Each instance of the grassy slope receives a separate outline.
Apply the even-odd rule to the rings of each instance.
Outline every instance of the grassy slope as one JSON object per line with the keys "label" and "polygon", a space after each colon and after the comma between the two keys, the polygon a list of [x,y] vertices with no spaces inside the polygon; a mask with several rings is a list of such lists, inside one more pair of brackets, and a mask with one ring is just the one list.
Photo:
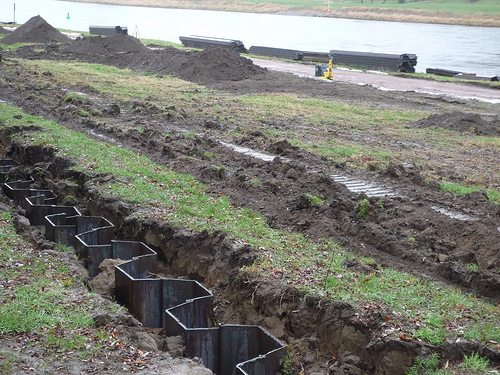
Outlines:
{"label": "grassy slope", "polygon": [[500,27],[500,5],[497,0],[482,0],[478,1],[462,0],[437,0],[415,1],[399,4],[397,0],[387,0],[384,4],[383,0],[345,1],[335,1],[315,0],[311,1],[299,0],[250,0],[246,1],[224,0],[95,0],[88,1],[79,0],[72,1],[85,2],[156,7],[217,10],[262,13],[277,13],[364,19],[412,22],[420,22]]}

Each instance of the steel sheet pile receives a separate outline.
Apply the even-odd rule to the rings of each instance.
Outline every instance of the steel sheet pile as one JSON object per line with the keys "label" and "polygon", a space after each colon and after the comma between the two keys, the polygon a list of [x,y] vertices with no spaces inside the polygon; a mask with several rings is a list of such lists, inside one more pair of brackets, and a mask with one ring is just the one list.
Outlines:
{"label": "steel sheet pile", "polygon": [[[83,216],[76,207],[57,205],[57,198],[51,190],[33,188],[34,180],[29,178],[5,183],[4,188],[6,195],[25,210],[26,216],[32,225],[44,225],[47,239],[73,247],[80,258],[84,260],[90,277],[96,276],[101,262],[105,259],[119,259],[127,261],[115,267],[116,293],[116,301],[128,309],[130,313],[146,326],[156,328],[162,328],[167,336],[182,335],[185,341],[185,356],[192,358],[197,357],[201,359],[206,367],[219,375],[240,374],[270,375],[279,372],[282,359],[286,353],[286,348],[280,341],[259,326],[235,325],[224,325],[213,326],[212,293],[197,281],[191,280],[162,278],[155,275],[157,260],[157,252],[141,242],[114,240],[114,225],[104,217]],[[4,159],[0,164],[3,168],[0,172],[5,175],[10,163]]]}

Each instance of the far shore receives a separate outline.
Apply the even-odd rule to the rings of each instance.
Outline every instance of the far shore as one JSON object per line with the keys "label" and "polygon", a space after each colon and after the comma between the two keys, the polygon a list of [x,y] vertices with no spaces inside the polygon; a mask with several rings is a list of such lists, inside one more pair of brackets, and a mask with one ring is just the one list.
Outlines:
{"label": "far shore", "polygon": [[337,8],[331,8],[329,13],[326,6],[320,7],[295,7],[271,3],[257,4],[219,0],[99,0],[69,0],[67,1],[107,4],[131,6],[160,7],[164,8],[187,9],[210,10],[255,13],[264,13],[318,17],[342,18],[387,21],[460,25],[491,27],[500,27],[500,15],[478,14],[480,13],[468,14],[445,12],[436,12],[430,11],[387,8],[377,8],[362,6],[356,6]]}

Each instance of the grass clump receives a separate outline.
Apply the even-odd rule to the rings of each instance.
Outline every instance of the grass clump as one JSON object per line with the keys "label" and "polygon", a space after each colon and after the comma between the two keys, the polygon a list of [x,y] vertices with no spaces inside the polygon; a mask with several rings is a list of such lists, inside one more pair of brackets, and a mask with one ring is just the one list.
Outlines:
{"label": "grass clump", "polygon": [[305,196],[311,206],[316,206],[318,207],[324,204],[324,199],[309,193],[306,193]]}
{"label": "grass clump", "polygon": [[77,104],[84,104],[87,100],[87,98],[83,95],[78,93],[72,92],[66,95],[63,102]]}
{"label": "grass clump", "polygon": [[364,198],[360,200],[356,206],[357,216],[361,219],[365,219],[367,216],[369,211],[370,205],[370,201],[366,198]]}
{"label": "grass clump", "polygon": [[440,187],[442,191],[447,191],[457,195],[469,194],[475,192],[482,190],[486,191],[489,199],[491,202],[499,204],[500,202],[500,191],[495,189],[486,189],[479,187],[468,187],[458,184],[450,182],[440,182]]}
{"label": "grass clump", "polygon": [[446,366],[441,366],[439,360],[439,354],[434,353],[426,357],[417,358],[412,366],[406,375],[444,375],[475,374],[496,373],[496,371],[488,371],[488,368],[491,362],[486,358],[481,356],[477,353],[473,353],[469,355],[465,354],[462,361],[455,363],[446,363]]}
{"label": "grass clump", "polygon": [[461,369],[466,369],[474,371],[485,371],[488,367],[490,363],[490,361],[486,358],[481,356],[477,353],[473,353],[470,355],[464,355],[464,358],[460,365]]}
{"label": "grass clump", "polygon": [[427,357],[419,358],[415,360],[414,364],[407,373],[407,375],[428,375],[437,374],[436,372],[439,368],[439,356],[436,352]]}

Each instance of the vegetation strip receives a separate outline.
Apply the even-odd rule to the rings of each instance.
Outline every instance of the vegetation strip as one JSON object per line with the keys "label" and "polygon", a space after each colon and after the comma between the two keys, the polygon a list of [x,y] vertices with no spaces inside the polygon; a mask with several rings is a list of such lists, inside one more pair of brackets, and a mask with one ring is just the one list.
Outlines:
{"label": "vegetation strip", "polygon": [[[387,21],[414,22],[452,24],[483,26],[500,26],[500,11],[496,0],[471,1],[467,2],[452,0],[419,1],[383,0],[367,2],[326,1],[282,0],[256,0],[240,1],[206,0],[200,1],[176,0],[91,0],[92,3],[173,8],[231,11],[254,13],[272,13],[360,19]],[[77,2],[90,2],[87,0],[71,0]]]}
{"label": "vegetation strip", "polygon": [[[39,125],[44,131],[25,133],[22,141],[55,148],[58,155],[73,160],[85,170],[114,176],[114,180],[100,185],[100,193],[116,195],[139,204],[154,208],[158,219],[199,230],[207,229],[211,231],[224,230],[235,239],[261,249],[258,262],[245,270],[251,274],[285,274],[283,281],[317,295],[352,303],[365,310],[384,308],[389,330],[403,339],[420,338],[429,342],[438,344],[446,338],[463,337],[484,342],[500,342],[500,330],[497,324],[498,312],[495,306],[454,289],[418,279],[406,274],[383,268],[375,269],[369,275],[352,273],[342,266],[342,261],[355,258],[331,242],[312,243],[300,235],[277,231],[266,226],[263,218],[251,211],[232,207],[226,197],[213,198],[204,194],[204,187],[189,176],[175,173],[153,163],[146,158],[130,151],[90,140],[80,133],[75,133],[51,121],[23,114],[9,106],[1,105],[1,119],[5,126]],[[371,259],[356,259],[369,265]],[[21,113],[23,119],[13,119]]]}

